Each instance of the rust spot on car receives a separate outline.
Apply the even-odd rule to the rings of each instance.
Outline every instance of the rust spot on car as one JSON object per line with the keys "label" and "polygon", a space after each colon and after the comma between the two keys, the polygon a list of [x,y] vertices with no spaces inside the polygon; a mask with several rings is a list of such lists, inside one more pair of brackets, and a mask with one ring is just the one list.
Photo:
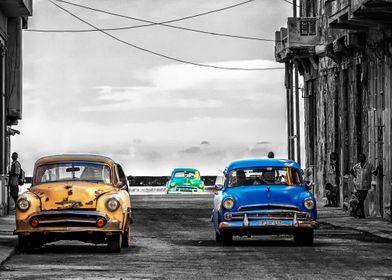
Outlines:
{"label": "rust spot on car", "polygon": [[95,202],[92,200],[86,203],[84,204],[87,205],[91,205]]}
{"label": "rust spot on car", "polygon": [[96,196],[98,196],[102,194],[104,192],[101,190],[96,190],[95,193]]}
{"label": "rust spot on car", "polygon": [[47,201],[45,202],[49,201],[49,197],[47,197],[45,201]]}
{"label": "rust spot on car", "polygon": [[72,208],[78,208],[83,206],[82,202],[80,201],[68,200],[68,198],[66,198],[63,201],[59,202],[55,202],[55,204],[61,205],[63,206],[68,205],[65,207]]}
{"label": "rust spot on car", "polygon": [[71,190],[69,190],[68,193],[69,196],[73,194],[73,191]]}

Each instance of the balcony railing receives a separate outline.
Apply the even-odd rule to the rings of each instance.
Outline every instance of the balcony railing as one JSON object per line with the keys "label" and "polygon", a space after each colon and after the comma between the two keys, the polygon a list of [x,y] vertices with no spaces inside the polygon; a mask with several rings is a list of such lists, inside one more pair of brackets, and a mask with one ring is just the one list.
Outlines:
{"label": "balcony railing", "polygon": [[319,38],[318,33],[318,22],[316,18],[312,17],[302,17],[300,18],[288,18],[287,28],[282,28],[275,33],[275,41],[276,39],[275,52],[276,60],[280,62],[288,61],[296,57],[301,56],[307,56],[310,54],[314,53],[315,46],[318,42]]}

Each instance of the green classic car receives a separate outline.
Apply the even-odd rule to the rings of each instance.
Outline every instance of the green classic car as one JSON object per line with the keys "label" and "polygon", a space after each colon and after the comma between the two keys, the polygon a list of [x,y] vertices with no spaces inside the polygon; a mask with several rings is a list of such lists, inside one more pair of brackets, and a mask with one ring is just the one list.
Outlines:
{"label": "green classic car", "polygon": [[189,168],[175,168],[172,172],[170,179],[166,184],[167,193],[180,193],[184,192],[185,193],[204,192],[204,182],[201,180],[200,173],[197,169]]}

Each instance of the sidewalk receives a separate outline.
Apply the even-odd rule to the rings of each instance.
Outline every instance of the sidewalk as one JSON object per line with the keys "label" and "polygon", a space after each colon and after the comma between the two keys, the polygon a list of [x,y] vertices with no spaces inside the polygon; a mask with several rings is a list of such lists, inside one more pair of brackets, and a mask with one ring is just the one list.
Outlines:
{"label": "sidewalk", "polygon": [[374,217],[368,217],[365,219],[355,219],[354,217],[350,216],[348,212],[336,207],[318,207],[318,219],[321,224],[325,223],[330,224],[337,227],[349,228],[363,232],[369,233],[375,236],[391,240],[392,242],[392,223],[383,219]]}
{"label": "sidewalk", "polygon": [[6,216],[0,216],[0,266],[4,263],[11,254],[13,254],[15,247],[17,243],[17,236],[12,235],[15,228],[15,216],[11,214],[12,215]]}

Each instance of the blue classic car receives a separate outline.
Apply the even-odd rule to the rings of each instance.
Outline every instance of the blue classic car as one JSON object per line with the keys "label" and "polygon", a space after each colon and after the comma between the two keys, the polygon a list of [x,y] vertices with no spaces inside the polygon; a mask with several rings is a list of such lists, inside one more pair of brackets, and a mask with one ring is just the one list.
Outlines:
{"label": "blue classic car", "polygon": [[230,162],[224,172],[221,184],[216,185],[217,191],[214,197],[214,207],[212,215],[212,220],[216,235],[216,241],[221,242],[225,245],[231,244],[234,235],[243,236],[259,235],[284,234],[294,235],[294,240],[297,244],[312,245],[314,238],[314,229],[318,228],[316,202],[302,178],[302,171],[297,163],[291,160],[271,159],[246,159]]}

